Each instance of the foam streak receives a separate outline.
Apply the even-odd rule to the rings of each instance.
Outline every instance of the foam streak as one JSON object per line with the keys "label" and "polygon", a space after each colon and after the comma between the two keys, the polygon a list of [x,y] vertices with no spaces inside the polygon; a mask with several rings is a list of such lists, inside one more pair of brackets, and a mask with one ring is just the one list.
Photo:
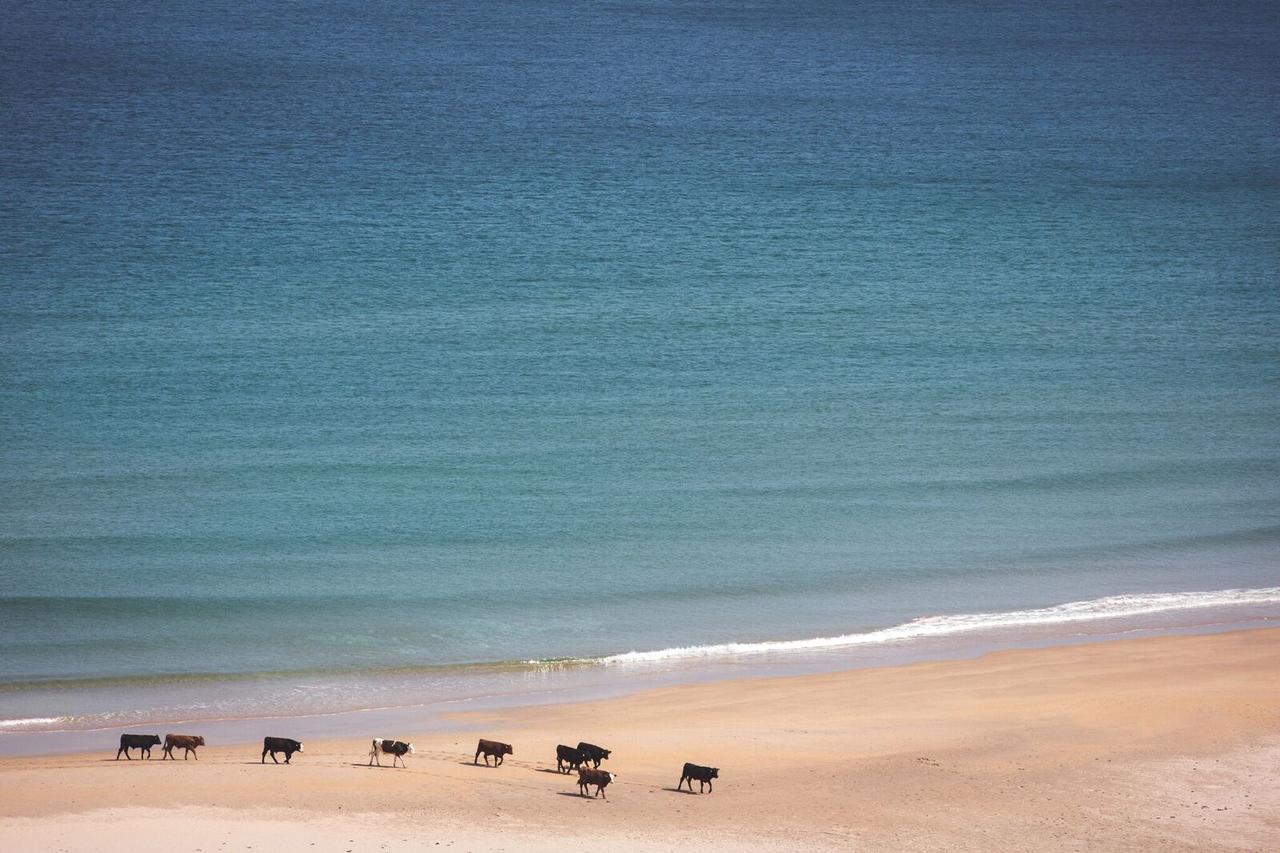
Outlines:
{"label": "foam streak", "polygon": [[1257,589],[1234,589],[1215,591],[1119,595],[1028,610],[923,617],[891,627],[867,632],[799,640],[739,643],[671,648],[644,652],[634,651],[602,658],[598,661],[609,666],[679,660],[809,651],[884,644],[1004,628],[1035,627],[1130,617],[1193,609],[1273,604],[1280,603],[1280,586]]}

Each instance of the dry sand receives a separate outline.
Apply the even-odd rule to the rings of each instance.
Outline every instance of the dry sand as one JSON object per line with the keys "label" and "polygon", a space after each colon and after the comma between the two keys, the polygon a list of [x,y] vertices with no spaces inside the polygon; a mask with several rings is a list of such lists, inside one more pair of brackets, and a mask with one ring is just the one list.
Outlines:
{"label": "dry sand", "polygon": [[[417,735],[407,769],[364,767],[370,735],[405,737],[407,732],[364,732],[347,740],[310,743],[292,766],[261,766],[254,746],[208,746],[197,762],[113,761],[114,744],[104,743],[100,754],[0,760],[0,845],[6,850],[228,851],[561,850],[579,845],[620,850],[866,849],[1027,850],[1280,849],[1280,628],[1201,636],[1177,636],[992,654],[980,659],[825,675],[715,683],[657,690],[613,700],[474,715],[474,734]],[[616,751],[606,766],[619,774],[606,800],[580,799],[574,779],[553,772],[556,743],[598,742]],[[722,767],[714,794],[676,793],[674,787],[685,760]],[[516,754],[495,770],[470,763],[476,734],[513,742]]]}

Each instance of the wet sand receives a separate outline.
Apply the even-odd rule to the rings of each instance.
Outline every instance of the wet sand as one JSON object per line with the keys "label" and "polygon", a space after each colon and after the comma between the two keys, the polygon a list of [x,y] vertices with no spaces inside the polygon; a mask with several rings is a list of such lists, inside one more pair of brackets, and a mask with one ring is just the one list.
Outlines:
{"label": "wet sand", "polygon": [[[191,761],[114,761],[114,743],[93,754],[0,759],[0,835],[13,850],[560,850],[577,843],[632,850],[861,849],[1192,849],[1259,850],[1280,848],[1280,628],[1198,636],[1174,636],[989,654],[983,658],[813,676],[753,679],[665,688],[611,700],[464,715],[467,733],[363,732],[348,739],[310,742],[291,766],[261,765],[255,745],[212,745]],[[580,739],[611,747],[615,756],[604,766],[619,774],[603,800],[579,798],[575,779],[554,771],[555,745]],[[365,767],[370,737],[411,738],[417,748],[406,769]],[[684,760],[721,767],[714,794],[677,793],[674,789]],[[512,742],[516,753],[499,769],[471,764],[477,735]]]}

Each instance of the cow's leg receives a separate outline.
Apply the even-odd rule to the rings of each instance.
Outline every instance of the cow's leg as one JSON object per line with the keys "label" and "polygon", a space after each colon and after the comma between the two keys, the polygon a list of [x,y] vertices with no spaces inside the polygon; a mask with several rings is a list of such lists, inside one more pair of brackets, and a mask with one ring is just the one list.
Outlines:
{"label": "cow's leg", "polygon": [[473,758],[473,765],[474,765],[478,764],[478,760],[481,753],[478,749]]}
{"label": "cow's leg", "polygon": [[503,762],[504,760],[504,756],[502,755],[498,755],[496,760],[496,764],[500,766]]}
{"label": "cow's leg", "polygon": [[604,798],[607,800],[607,796],[603,794],[604,786],[599,784],[597,787],[597,796]]}
{"label": "cow's leg", "polygon": [[713,781],[709,779],[707,783],[708,787],[708,792],[713,792]]}
{"label": "cow's leg", "polygon": [[682,787],[685,781],[685,777],[682,776],[679,782],[678,781],[677,789],[678,791],[682,790]]}
{"label": "cow's leg", "polygon": [[[286,752],[286,758],[284,764],[290,764],[292,752]],[[273,760],[275,760],[274,752],[273,754]]]}
{"label": "cow's leg", "polygon": [[[120,756],[123,751],[124,753],[124,747],[121,747],[118,751],[115,760],[118,761]],[[130,760],[132,759],[127,759]]]}

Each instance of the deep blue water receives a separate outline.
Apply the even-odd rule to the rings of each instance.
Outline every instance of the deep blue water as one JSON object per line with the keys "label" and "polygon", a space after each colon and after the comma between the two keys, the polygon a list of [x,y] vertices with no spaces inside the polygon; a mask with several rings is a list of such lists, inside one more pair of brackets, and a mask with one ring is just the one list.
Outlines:
{"label": "deep blue water", "polygon": [[802,638],[892,625],[919,615],[1031,607],[1121,593],[1276,586],[1280,572],[1280,9],[1273,3],[711,2],[6,3],[0,38],[0,679],[416,665],[584,655],[738,640]]}

